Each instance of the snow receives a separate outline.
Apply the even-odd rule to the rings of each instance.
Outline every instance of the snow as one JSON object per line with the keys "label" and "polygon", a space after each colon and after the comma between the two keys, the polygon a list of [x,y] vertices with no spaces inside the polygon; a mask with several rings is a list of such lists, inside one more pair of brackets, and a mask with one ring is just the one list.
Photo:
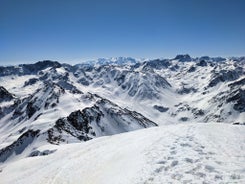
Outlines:
{"label": "snow", "polygon": [[245,172],[244,168],[245,162],[245,127],[233,125],[212,123],[206,124],[188,124],[168,125],[160,127],[145,129],[127,133],[104,137],[94,139],[88,142],[56,146],[57,150],[52,154],[46,156],[42,156],[23,158],[16,161],[0,165],[0,173],[1,183],[31,183],[35,184],[44,183],[80,183],[101,184],[120,183],[124,184],[149,183],[232,183],[245,183]]}
{"label": "snow", "polygon": [[30,79],[36,77],[36,75],[26,75],[24,76],[10,76],[0,77],[0,86],[4,86],[10,93],[12,93],[18,97],[25,97],[31,94],[40,86],[40,82],[37,82],[36,84],[23,88],[24,83]]}
{"label": "snow", "polygon": [[[114,64],[100,67],[99,60],[91,64],[97,65],[91,70],[82,70],[82,66],[74,72],[65,67],[53,68],[48,67],[37,75],[11,76],[0,77],[0,86],[4,87],[15,96],[14,100],[0,103],[0,110],[8,107],[13,104],[15,100],[20,99],[23,104],[33,102],[40,108],[29,119],[25,113],[23,120],[13,119],[13,112],[7,111],[7,115],[0,119],[0,149],[7,147],[17,140],[27,129],[40,130],[40,135],[34,138],[32,143],[25,146],[22,153],[15,155],[15,151],[4,163],[0,163],[0,183],[107,183],[121,183],[125,184],[158,183],[245,183],[245,126],[231,124],[238,122],[242,124],[245,118],[245,112],[236,111],[233,107],[236,100],[227,104],[226,99],[231,96],[232,89],[228,85],[245,78],[241,74],[237,80],[220,82],[212,87],[207,87],[209,83],[214,77],[214,72],[218,73],[222,70],[232,70],[237,69],[234,64],[240,65],[244,74],[244,65],[230,61],[219,63],[209,64],[205,67],[197,66],[195,61],[187,62],[171,61],[171,66],[178,65],[180,69],[174,70],[168,67],[160,69],[144,70],[144,62],[138,69],[132,69],[131,64],[135,62],[129,58],[111,58],[100,60],[101,64],[108,62]],[[87,142],[81,142],[77,138],[66,133],[62,134],[65,141],[59,145],[53,145],[47,142],[47,131],[54,126],[57,119],[69,116],[71,112],[82,110],[88,107],[97,106],[100,97],[110,100],[111,102],[100,108],[103,115],[99,122],[93,121],[90,125],[98,136],[103,136]],[[140,113],[145,117],[159,125],[160,127],[138,130],[133,132],[117,134],[142,128],[131,119],[133,117],[124,115],[128,111],[123,108]],[[67,87],[63,89],[53,83],[62,84],[63,80],[80,91],[74,92]],[[48,77],[24,87],[25,82],[33,78],[42,78],[46,73]],[[196,91],[182,94],[178,93],[183,87],[196,89]],[[167,112],[161,112],[154,108],[155,105],[168,108]],[[192,110],[202,110],[203,115],[196,117]],[[161,84],[157,83],[160,75],[169,82],[170,86],[162,80]],[[89,86],[78,81],[83,78],[89,81]],[[156,92],[156,96],[147,95],[149,91]],[[196,68],[196,72],[188,72],[192,66]],[[30,157],[30,153],[39,153],[39,156]],[[49,79],[50,84],[46,91],[45,84]],[[135,95],[129,95],[131,90],[136,90]],[[234,87],[244,90],[244,85]],[[26,105],[23,105],[23,112],[26,112]],[[110,113],[115,111],[116,119]],[[40,156],[43,152],[50,155]],[[98,125],[103,125],[103,130]],[[186,122],[182,120],[188,118]],[[114,134],[119,135],[108,136]]]}

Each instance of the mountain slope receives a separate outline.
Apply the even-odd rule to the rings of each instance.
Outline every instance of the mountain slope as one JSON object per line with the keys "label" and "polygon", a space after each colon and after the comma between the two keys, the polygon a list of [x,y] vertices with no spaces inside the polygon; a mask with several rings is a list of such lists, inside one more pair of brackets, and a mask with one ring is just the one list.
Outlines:
{"label": "mountain slope", "polygon": [[95,139],[82,144],[71,144],[59,146],[43,146],[43,150],[56,148],[58,150],[50,155],[45,156],[24,158],[18,161],[6,164],[0,166],[0,174],[1,182],[6,183],[85,183],[98,184],[109,183],[135,184],[138,183],[199,183],[244,183],[245,179],[244,167],[245,159],[245,145],[244,126],[221,124],[179,124],[141,130],[123,134]]}

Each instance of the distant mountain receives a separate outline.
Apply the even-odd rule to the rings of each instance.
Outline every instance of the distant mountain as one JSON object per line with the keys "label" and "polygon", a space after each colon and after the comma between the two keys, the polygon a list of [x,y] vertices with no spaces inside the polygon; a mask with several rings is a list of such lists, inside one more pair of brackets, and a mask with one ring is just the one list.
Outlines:
{"label": "distant mountain", "polygon": [[178,55],[172,60],[177,60],[181,62],[188,62],[194,60],[187,54],[183,55]]}
{"label": "distant mountain", "polygon": [[143,59],[136,59],[129,57],[113,57],[109,58],[99,58],[96,60],[86,61],[80,64],[75,65],[77,66],[81,66],[88,65],[92,66],[111,65],[132,65],[143,61]]}

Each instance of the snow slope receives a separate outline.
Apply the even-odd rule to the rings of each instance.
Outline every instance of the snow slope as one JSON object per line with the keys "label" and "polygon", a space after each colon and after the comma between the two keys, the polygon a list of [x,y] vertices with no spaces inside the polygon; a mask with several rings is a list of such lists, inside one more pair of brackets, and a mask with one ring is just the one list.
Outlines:
{"label": "snow slope", "polygon": [[54,153],[46,156],[32,157],[24,158],[0,165],[0,183],[8,183],[15,184],[19,183],[46,184],[50,183],[54,184],[69,183],[73,184],[77,183],[84,184],[106,184],[115,183],[119,184],[154,183],[245,183],[245,126],[213,123],[205,124],[198,123],[192,124],[167,125],[158,127],[139,130],[132,132],[98,138],[92,140],[87,142],[70,144],[58,146],[54,145],[47,145],[42,149],[58,149]]}

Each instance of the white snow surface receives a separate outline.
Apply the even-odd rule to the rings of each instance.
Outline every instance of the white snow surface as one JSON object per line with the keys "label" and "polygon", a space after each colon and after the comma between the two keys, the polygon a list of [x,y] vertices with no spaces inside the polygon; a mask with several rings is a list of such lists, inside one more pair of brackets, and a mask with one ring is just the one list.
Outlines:
{"label": "white snow surface", "polygon": [[245,126],[225,124],[211,123],[204,124],[202,123],[185,123],[187,124],[170,125],[166,125],[159,127],[145,129],[116,135],[97,138],[87,142],[69,144],[65,145],[45,145],[44,149],[58,149],[54,153],[46,156],[28,157],[6,163],[0,164],[0,183],[6,183],[17,184],[21,183],[44,184],[60,184],[64,183],[79,184],[131,184],[152,183],[152,184],[165,183],[245,183]]}

